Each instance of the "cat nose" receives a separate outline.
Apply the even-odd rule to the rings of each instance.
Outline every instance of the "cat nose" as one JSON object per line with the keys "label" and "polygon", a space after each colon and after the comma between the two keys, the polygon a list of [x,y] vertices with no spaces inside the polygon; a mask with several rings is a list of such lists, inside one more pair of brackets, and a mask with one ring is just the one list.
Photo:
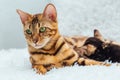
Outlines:
{"label": "cat nose", "polygon": [[35,43],[39,42],[38,41],[38,38],[34,38],[33,41]]}

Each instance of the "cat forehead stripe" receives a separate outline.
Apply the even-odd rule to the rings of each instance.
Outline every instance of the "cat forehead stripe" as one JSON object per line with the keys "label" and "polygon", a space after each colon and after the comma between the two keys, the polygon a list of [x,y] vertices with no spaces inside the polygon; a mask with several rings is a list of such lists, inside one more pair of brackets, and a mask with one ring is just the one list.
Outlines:
{"label": "cat forehead stripe", "polygon": [[39,17],[35,16],[32,21],[32,23],[33,25],[39,22],[38,18]]}

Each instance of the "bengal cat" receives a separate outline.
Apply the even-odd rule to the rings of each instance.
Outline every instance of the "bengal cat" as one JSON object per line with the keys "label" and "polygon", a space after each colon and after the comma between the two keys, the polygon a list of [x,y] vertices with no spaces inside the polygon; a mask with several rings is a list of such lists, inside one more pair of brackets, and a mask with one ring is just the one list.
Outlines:
{"label": "bengal cat", "polygon": [[104,63],[102,62],[97,61],[89,59],[88,59],[83,55],[84,51],[81,51],[83,50],[78,47],[81,47],[84,43],[85,41],[88,37],[83,36],[79,37],[65,37],[61,35],[60,34],[58,29],[57,14],[55,6],[52,4],[48,4],[45,8],[43,12],[43,13],[33,15],[22,11],[21,10],[17,10],[17,12],[19,15],[21,19],[23,26],[24,34],[28,45],[28,49],[30,54],[30,60],[32,64],[32,67],[37,70],[37,73],[45,74],[48,71],[54,67],[57,68],[65,66],[70,66],[74,64],[74,63],[78,63],[80,65],[104,65]]}

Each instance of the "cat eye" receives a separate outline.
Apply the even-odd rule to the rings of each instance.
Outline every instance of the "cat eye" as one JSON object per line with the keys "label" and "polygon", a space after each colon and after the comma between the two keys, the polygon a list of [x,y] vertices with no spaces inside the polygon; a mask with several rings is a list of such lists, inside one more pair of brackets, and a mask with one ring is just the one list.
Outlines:
{"label": "cat eye", "polygon": [[26,32],[28,34],[32,34],[31,30],[29,29],[27,29]]}
{"label": "cat eye", "polygon": [[42,33],[46,31],[46,27],[41,27],[39,31]]}

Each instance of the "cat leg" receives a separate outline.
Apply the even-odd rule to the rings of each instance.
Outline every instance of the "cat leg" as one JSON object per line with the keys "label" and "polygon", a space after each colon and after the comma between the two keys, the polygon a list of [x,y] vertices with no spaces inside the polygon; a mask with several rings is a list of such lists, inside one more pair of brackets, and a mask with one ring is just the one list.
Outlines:
{"label": "cat leg", "polygon": [[81,65],[101,65],[110,66],[112,64],[107,64],[107,63],[94,60],[90,59],[80,58],[78,60],[78,64]]}
{"label": "cat leg", "polygon": [[78,59],[78,55],[76,54],[72,54],[74,55],[70,56],[65,60],[60,63],[64,66],[70,66],[74,64]]}
{"label": "cat leg", "polygon": [[48,71],[47,70],[43,65],[39,64],[34,64],[35,62],[32,57],[30,57],[30,61],[32,65],[32,68],[36,70],[38,74],[39,72],[39,74],[42,73],[40,74],[44,74]]}

